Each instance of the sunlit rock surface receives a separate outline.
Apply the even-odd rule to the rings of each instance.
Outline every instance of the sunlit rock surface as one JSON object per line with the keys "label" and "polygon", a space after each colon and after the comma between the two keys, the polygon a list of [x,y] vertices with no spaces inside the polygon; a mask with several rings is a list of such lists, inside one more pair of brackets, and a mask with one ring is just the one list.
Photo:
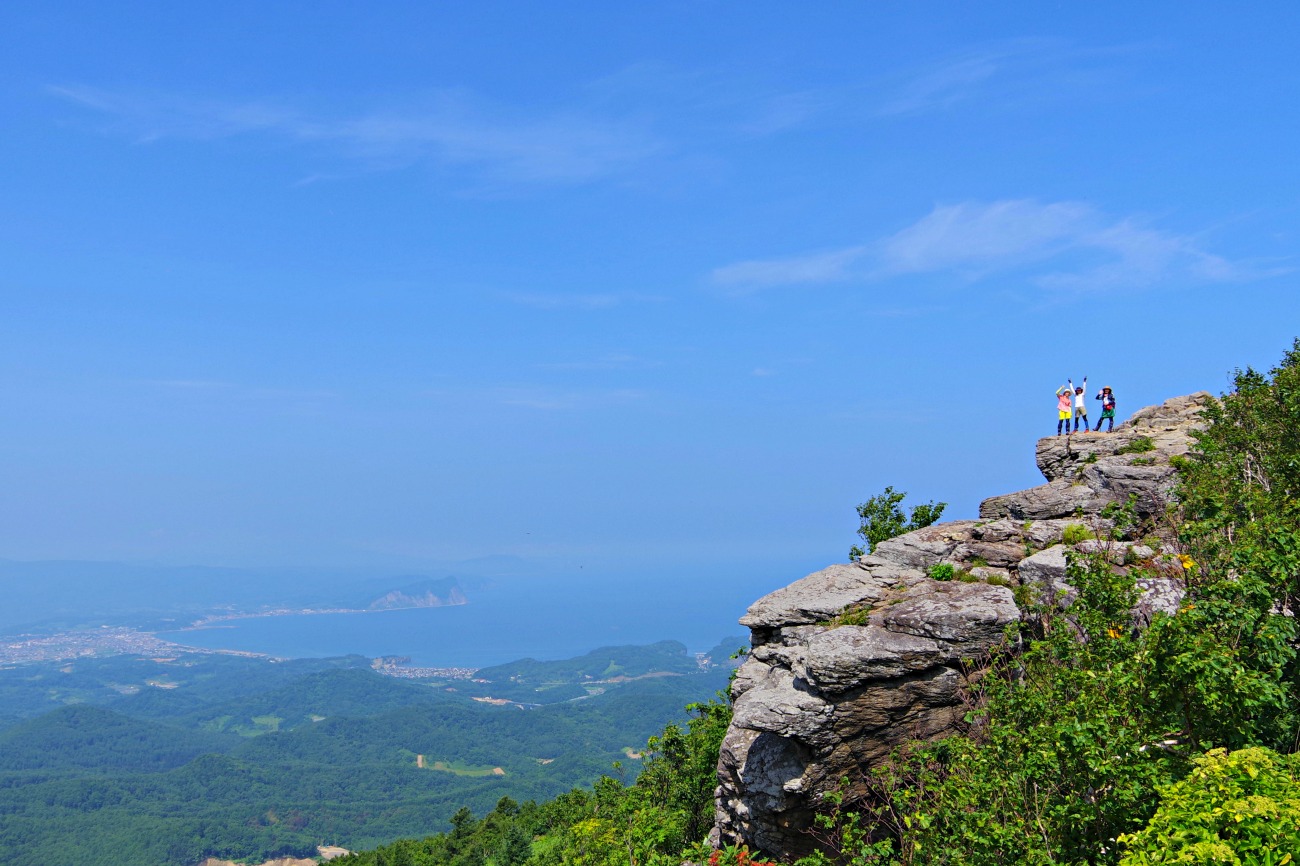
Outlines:
{"label": "sunlit rock surface", "polygon": [[[983,501],[979,521],[956,521],[925,528],[882,543],[860,562],[832,565],[757,600],[740,621],[751,629],[751,652],[733,684],[734,719],[721,748],[715,841],[748,845],[781,857],[794,857],[812,848],[811,821],[825,794],[838,789],[843,778],[854,788],[870,768],[907,740],[936,738],[960,730],[967,685],[989,650],[1022,615],[1013,594],[1020,586],[1021,599],[1068,606],[1074,595],[1066,573],[1069,547],[1104,555],[1118,568],[1158,558],[1158,552],[1133,540],[1111,541],[1113,522],[1100,516],[1107,506],[1132,500],[1139,516],[1162,514],[1174,482],[1170,456],[1186,454],[1209,394],[1198,393],[1141,410],[1111,433],[1089,433],[1040,439],[1035,458],[1048,484]],[[1183,585],[1175,574],[1140,581],[1143,597],[1133,615],[1139,623],[1178,607]],[[927,572],[940,562],[953,565],[962,579],[937,582]],[[1107,541],[1065,539],[1072,523],[1071,535],[1088,534]]]}

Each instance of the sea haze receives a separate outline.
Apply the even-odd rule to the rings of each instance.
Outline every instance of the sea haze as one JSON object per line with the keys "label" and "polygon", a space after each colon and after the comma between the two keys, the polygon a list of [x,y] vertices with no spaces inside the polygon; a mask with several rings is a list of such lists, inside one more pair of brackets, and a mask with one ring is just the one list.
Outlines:
{"label": "sea haze", "polygon": [[408,656],[416,666],[481,667],[526,658],[550,660],[572,657],[604,645],[643,644],[668,639],[680,640],[692,651],[710,650],[724,636],[744,633],[736,622],[751,602],[781,582],[774,576],[769,587],[749,577],[680,578],[614,582],[587,578],[499,579],[488,585],[468,588],[469,604],[377,612],[278,615],[225,620],[210,627],[163,632],[159,636],[188,646],[256,652],[284,658],[324,657],[351,654],[368,656]]}

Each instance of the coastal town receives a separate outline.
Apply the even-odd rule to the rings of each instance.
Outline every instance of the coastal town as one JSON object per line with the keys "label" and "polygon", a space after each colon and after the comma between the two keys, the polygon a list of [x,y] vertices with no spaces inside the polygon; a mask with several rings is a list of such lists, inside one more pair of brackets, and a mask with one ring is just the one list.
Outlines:
{"label": "coastal town", "polygon": [[457,667],[433,667],[411,666],[411,658],[404,656],[384,656],[372,660],[371,667],[380,674],[394,678],[419,680],[428,679],[456,679],[467,680],[472,679],[477,672],[477,668]]}
{"label": "coastal town", "polygon": [[[102,625],[55,632],[32,632],[0,634],[0,666],[127,654],[149,657],[171,657],[182,654],[217,654],[272,658],[269,654],[248,651],[199,647],[166,640],[151,632],[120,625]],[[359,607],[276,607],[250,611],[230,608],[204,614],[179,631],[188,631],[219,627],[221,623],[253,617],[373,613],[377,611],[466,604],[464,597],[458,590],[452,598],[443,599],[431,595],[415,598],[395,591],[382,598],[383,606]],[[374,669],[388,676],[413,679],[440,678],[469,678],[475,670],[466,668],[426,668],[409,666],[409,661],[377,660]]]}
{"label": "coastal town", "polygon": [[[128,627],[104,625],[98,628],[67,631],[55,634],[27,634],[0,636],[0,668],[32,663],[65,661],[86,658],[116,655],[134,655],[150,658],[172,658],[185,654],[214,654],[269,658],[266,654],[247,651],[196,647],[165,640],[153,634]],[[374,658],[371,666],[375,671],[386,676],[403,679],[471,679],[478,669],[463,667],[434,667],[412,666],[409,657],[390,657]]]}
{"label": "coastal town", "polygon": [[233,650],[215,650],[186,646],[161,639],[152,634],[128,627],[102,626],[98,628],[69,631],[48,635],[26,634],[0,637],[0,666],[125,654],[155,658],[170,657],[185,653],[240,655],[248,657],[257,657],[262,654]]}

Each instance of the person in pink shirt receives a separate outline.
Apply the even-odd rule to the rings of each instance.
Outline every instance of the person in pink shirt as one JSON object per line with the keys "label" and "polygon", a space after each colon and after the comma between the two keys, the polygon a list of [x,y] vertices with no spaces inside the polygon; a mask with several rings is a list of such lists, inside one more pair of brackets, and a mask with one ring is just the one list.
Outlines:
{"label": "person in pink shirt", "polygon": [[1070,423],[1073,407],[1073,395],[1074,389],[1070,380],[1066,386],[1059,387],[1056,392],[1058,409],[1058,418],[1057,435],[1070,433]]}

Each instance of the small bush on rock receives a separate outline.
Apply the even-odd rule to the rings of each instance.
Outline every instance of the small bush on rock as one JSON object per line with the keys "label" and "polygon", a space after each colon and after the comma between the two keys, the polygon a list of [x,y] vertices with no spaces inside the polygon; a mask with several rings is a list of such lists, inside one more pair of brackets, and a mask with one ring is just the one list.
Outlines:
{"label": "small bush on rock", "polygon": [[835,618],[822,624],[832,628],[847,625],[860,626],[868,625],[872,607],[870,603],[863,602],[846,606]]}
{"label": "small bush on rock", "polygon": [[1138,436],[1127,443],[1119,447],[1116,451],[1117,454],[1139,454],[1153,451],[1155,447],[1153,440],[1147,436]]}
{"label": "small bush on rock", "polygon": [[939,563],[929,568],[928,573],[929,577],[937,581],[952,581],[957,571],[951,563]]}
{"label": "small bush on rock", "polygon": [[1081,524],[1069,524],[1064,529],[1062,537],[1062,542],[1067,545],[1075,545],[1087,540],[1095,538],[1095,535],[1085,526]]}
{"label": "small bush on rock", "polygon": [[887,486],[882,493],[871,497],[856,508],[860,521],[859,534],[867,546],[852,545],[850,552],[850,560],[856,560],[863,555],[870,552],[881,542],[905,533],[930,526],[939,520],[947,504],[931,502],[912,507],[909,516],[905,516],[901,504],[906,496],[906,492],[895,491],[892,486]]}

